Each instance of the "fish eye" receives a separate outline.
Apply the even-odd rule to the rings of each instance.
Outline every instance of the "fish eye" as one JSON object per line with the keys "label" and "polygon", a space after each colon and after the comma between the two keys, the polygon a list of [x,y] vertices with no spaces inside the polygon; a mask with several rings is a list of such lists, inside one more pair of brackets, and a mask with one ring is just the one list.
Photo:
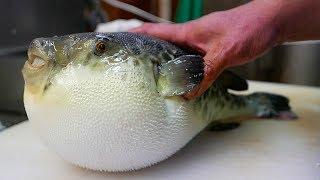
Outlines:
{"label": "fish eye", "polygon": [[96,44],[95,49],[95,53],[96,55],[100,55],[107,51],[107,49],[106,42],[104,41],[98,41]]}

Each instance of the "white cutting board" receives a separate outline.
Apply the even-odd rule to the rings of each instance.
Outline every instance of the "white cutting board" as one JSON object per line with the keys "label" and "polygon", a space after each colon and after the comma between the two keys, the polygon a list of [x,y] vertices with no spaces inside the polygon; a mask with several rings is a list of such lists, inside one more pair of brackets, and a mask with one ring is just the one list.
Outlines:
{"label": "white cutting board", "polygon": [[203,132],[179,152],[169,159],[149,168],[129,173],[110,173],[87,170],[70,165],[62,160],[44,146],[33,133],[28,122],[22,123],[0,133],[0,180],[12,180],[16,179],[27,180],[32,179],[51,180],[114,179],[127,179],[131,178],[140,179],[204,179],[257,180],[261,179],[280,180],[320,180],[320,89],[308,87],[266,83],[250,82],[250,91],[257,90],[262,91],[275,92],[289,96],[294,111],[301,117],[295,121],[257,120],[243,123],[241,127],[232,131],[220,132]]}

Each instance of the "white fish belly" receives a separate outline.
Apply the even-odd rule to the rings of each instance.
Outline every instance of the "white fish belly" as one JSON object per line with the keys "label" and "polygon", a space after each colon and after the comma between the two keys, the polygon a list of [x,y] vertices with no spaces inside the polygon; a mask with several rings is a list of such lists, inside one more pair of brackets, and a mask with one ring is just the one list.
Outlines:
{"label": "white fish belly", "polygon": [[40,95],[30,93],[26,87],[24,98],[26,111],[33,127],[50,149],[54,151],[64,159],[74,164],[94,170],[123,171],[137,169],[149,166],[167,158],[179,150],[207,125],[200,119],[195,118],[192,106],[178,98],[164,99],[154,89],[154,83],[138,70],[132,69],[126,72],[113,70],[101,72],[94,72],[84,67],[70,66],[58,74],[47,91]]}

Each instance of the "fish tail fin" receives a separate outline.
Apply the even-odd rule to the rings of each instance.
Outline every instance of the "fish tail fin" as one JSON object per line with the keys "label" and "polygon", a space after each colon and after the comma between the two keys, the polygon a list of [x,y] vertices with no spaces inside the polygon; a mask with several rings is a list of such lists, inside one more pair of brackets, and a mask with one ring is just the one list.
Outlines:
{"label": "fish tail fin", "polygon": [[[291,111],[288,98],[280,95],[262,92],[258,92],[247,95],[240,95],[227,90],[240,91],[248,90],[248,86],[247,81],[229,71],[224,71],[215,81],[213,85],[201,96],[196,101],[197,110],[205,121],[215,125],[219,125],[219,129],[226,129],[236,127],[235,122],[241,122],[244,120],[253,118],[257,118],[289,119],[293,119],[297,118],[296,114]],[[224,123],[231,123],[232,124],[227,125]]]}
{"label": "fish tail fin", "polygon": [[255,116],[261,118],[265,118],[284,119],[296,119],[297,115],[293,112],[292,113],[291,108],[289,105],[289,99],[285,97],[280,95],[261,92],[257,92],[246,96],[246,100],[247,106],[253,110]]}

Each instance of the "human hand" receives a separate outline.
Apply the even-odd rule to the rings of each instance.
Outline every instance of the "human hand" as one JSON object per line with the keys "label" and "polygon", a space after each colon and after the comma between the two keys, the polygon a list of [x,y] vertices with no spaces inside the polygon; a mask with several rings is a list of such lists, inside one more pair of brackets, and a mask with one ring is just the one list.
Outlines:
{"label": "human hand", "polygon": [[205,69],[205,73],[204,78],[198,87],[185,96],[188,98],[193,98],[201,95],[212,83],[225,68],[246,63],[256,58],[277,44],[280,38],[280,33],[278,27],[277,21],[275,21],[275,13],[278,9],[274,4],[263,1],[252,1],[251,3],[226,11],[212,13],[199,19],[183,24],[158,24],[146,23],[140,27],[136,28],[130,31],[149,34],[172,42],[182,46],[186,46],[195,50],[204,55]]}

